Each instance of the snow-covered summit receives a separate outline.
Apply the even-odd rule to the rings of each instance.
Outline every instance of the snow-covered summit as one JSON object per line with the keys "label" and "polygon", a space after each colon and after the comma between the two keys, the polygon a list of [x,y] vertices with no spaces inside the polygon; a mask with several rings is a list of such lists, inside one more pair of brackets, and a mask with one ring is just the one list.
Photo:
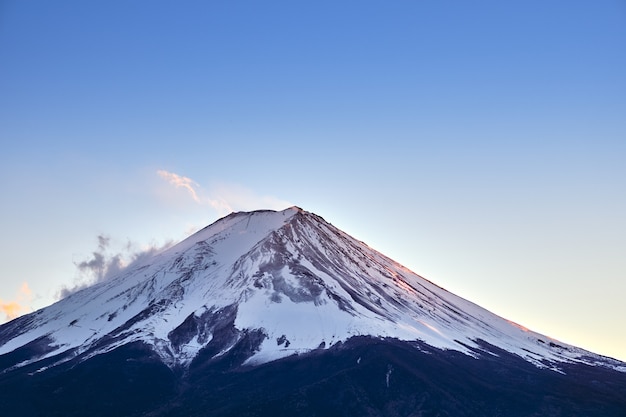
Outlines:
{"label": "snow-covered summit", "polygon": [[48,307],[0,326],[0,356],[25,347],[33,354],[15,366],[20,366],[47,358],[52,365],[78,357],[88,358],[136,341],[146,343],[170,366],[186,366],[201,352],[215,356],[223,355],[244,337],[255,336],[256,343],[247,360],[250,364],[266,362],[290,355],[326,348],[355,336],[364,335],[421,341],[438,348],[457,350],[472,355],[486,342],[518,355],[539,366],[555,366],[564,361],[598,364],[624,370],[624,364],[553,340],[510,322],[435,285],[341,231],[318,216],[294,206],[282,211],[260,211],[232,213],[170,248],[125,270],[113,279],[82,290]]}

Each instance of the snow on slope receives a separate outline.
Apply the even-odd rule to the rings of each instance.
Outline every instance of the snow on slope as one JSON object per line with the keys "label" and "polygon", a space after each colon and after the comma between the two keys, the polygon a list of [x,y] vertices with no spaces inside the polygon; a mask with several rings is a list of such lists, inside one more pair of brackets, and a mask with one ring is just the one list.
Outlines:
{"label": "snow on slope", "polygon": [[605,365],[625,370],[622,363],[558,342],[503,319],[472,303],[446,291],[349,236],[314,214],[293,207],[280,212],[266,211],[230,214],[176,245],[113,279],[78,292],[48,307],[0,327],[0,356],[25,345],[44,344],[41,354],[20,364],[58,355],[59,362],[82,354],[86,358],[134,341],[145,341],[170,365],[186,365],[215,338],[225,338],[216,354],[222,354],[247,332],[254,331],[262,335],[260,345],[248,363],[260,363],[319,348],[327,348],[358,334],[421,341],[433,346],[473,354],[482,340],[518,355],[539,366],[551,366],[563,360]]}

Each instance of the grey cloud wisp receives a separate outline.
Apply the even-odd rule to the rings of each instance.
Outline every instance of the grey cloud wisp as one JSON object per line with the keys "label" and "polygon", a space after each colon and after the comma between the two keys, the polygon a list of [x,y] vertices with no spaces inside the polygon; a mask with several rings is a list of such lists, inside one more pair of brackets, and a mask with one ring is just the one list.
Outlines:
{"label": "grey cloud wisp", "polygon": [[137,263],[169,247],[174,243],[173,240],[168,240],[164,245],[150,245],[141,249],[137,249],[138,245],[130,241],[125,244],[121,250],[111,252],[111,237],[102,234],[97,236],[98,246],[96,250],[92,252],[89,259],[74,263],[77,269],[78,277],[74,285],[61,287],[57,295],[57,299],[62,299],[78,291],[98,283],[107,281],[123,272],[125,269],[133,267]]}

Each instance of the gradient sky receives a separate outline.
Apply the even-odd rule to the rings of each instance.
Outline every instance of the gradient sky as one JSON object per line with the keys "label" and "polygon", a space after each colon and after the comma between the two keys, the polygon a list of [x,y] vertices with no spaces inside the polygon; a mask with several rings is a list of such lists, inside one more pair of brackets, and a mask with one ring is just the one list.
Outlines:
{"label": "gradient sky", "polygon": [[[202,1],[0,1],[0,320],[54,303],[62,290],[90,279],[77,265],[92,260],[94,250],[131,259],[133,254],[180,239],[233,210],[280,209],[294,204],[313,212],[432,281],[505,317],[546,335],[626,361],[626,4],[623,0],[575,1]],[[98,236],[110,238],[100,250]]]}

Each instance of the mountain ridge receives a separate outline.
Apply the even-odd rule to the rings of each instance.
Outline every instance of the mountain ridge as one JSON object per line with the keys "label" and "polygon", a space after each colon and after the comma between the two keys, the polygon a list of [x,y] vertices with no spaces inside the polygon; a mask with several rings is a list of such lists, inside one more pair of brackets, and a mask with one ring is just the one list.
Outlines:
{"label": "mountain ridge", "polygon": [[428,281],[313,214],[293,206],[287,210],[231,213],[173,246],[133,264],[110,279],[77,292],[52,305],[0,326],[0,408],[3,414],[30,417],[118,416],[123,417],[250,417],[279,416],[468,417],[623,417],[626,406],[626,364],[553,340],[500,317]]}
{"label": "mountain ridge", "polygon": [[577,362],[606,366],[626,372],[624,363],[553,340],[506,320],[438,286],[341,231],[321,217],[294,206],[282,211],[265,210],[231,213],[173,246],[136,265],[108,281],[80,291],[52,305],[0,327],[0,357],[21,348],[40,353],[27,360],[13,362],[14,368],[58,355],[59,363],[77,356],[88,358],[110,351],[124,344],[140,341],[147,343],[168,366],[186,366],[213,341],[216,329],[229,329],[229,336],[214,354],[221,355],[245,333],[258,332],[258,345],[245,363],[260,364],[287,356],[326,348],[355,336],[365,335],[422,341],[435,347],[475,355],[481,340],[522,357],[535,365],[558,369],[560,362]]}

